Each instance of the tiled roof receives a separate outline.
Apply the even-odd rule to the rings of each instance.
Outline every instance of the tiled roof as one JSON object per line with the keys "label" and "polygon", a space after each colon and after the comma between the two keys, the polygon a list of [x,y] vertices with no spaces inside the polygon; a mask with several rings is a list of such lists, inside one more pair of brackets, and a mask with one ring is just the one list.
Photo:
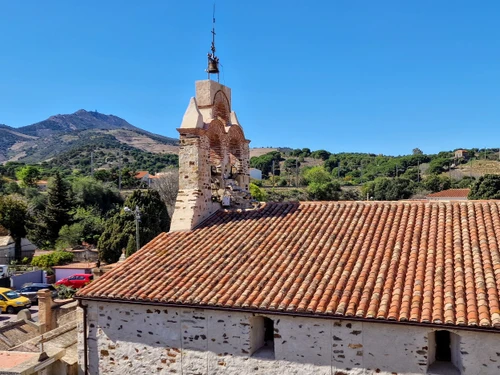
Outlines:
{"label": "tiled roof", "polygon": [[77,263],[72,263],[64,265],[57,266],[53,266],[52,268],[57,269],[91,269],[96,267],[96,263],[94,262],[75,262]]}
{"label": "tiled roof", "polygon": [[470,189],[466,188],[464,189],[449,189],[434,193],[427,195],[427,198],[460,198],[467,199],[468,195],[469,195]]}
{"label": "tiled roof", "polygon": [[262,310],[321,316],[339,316],[373,319],[500,328],[500,201],[427,202],[408,201],[404,202],[331,202],[269,203],[254,211],[234,212],[218,211],[194,231],[162,233],[124,262],[79,292],[78,297],[123,300],[217,308]]}
{"label": "tiled roof", "polygon": [[11,236],[5,235],[7,236],[0,236],[0,246],[8,246],[9,244],[13,244],[14,242],[13,238]]}
{"label": "tiled roof", "polygon": [[147,175],[148,173],[148,171],[138,171],[135,176],[136,179],[141,179]]}

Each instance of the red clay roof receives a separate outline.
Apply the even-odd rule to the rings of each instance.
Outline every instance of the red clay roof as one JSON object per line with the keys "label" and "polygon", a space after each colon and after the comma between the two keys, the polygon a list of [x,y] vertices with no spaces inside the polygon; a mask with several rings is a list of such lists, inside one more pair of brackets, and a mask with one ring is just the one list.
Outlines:
{"label": "red clay roof", "polygon": [[467,199],[470,189],[466,188],[464,189],[449,189],[434,193],[427,195],[427,198],[460,198]]}
{"label": "red clay roof", "polygon": [[259,210],[239,212],[219,211],[195,230],[184,232],[162,233],[117,267],[83,289],[77,295],[83,298],[99,298],[232,309],[232,308],[346,317],[500,328],[500,201],[427,202],[408,201],[404,202],[329,202],[269,203]]}
{"label": "red clay roof", "polygon": [[53,266],[52,268],[57,269],[91,269],[96,267],[96,263],[94,262],[78,262],[76,263],[72,263],[64,265],[57,266]]}
{"label": "red clay roof", "polygon": [[140,171],[136,173],[135,178],[137,179],[141,179],[147,175],[148,173],[148,171]]}

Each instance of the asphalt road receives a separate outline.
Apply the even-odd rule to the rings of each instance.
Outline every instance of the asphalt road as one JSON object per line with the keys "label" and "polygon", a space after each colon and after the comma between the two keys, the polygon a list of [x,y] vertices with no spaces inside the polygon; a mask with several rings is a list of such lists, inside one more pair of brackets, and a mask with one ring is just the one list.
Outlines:
{"label": "asphalt road", "polygon": [[[0,316],[0,326],[1,326],[9,322],[15,321],[17,317],[17,313],[15,314],[11,314],[1,313]],[[31,315],[33,320],[37,321],[38,319],[38,305],[34,305],[29,309],[31,313]]]}

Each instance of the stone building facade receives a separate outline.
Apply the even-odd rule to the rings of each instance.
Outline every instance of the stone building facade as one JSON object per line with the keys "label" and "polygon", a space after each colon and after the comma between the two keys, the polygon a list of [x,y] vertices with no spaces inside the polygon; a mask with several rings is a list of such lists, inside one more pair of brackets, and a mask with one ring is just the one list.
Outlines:
{"label": "stone building facade", "polygon": [[[453,369],[448,372],[432,371],[435,360],[435,327],[355,321],[346,319],[323,319],[284,315],[262,314],[201,309],[99,302],[91,302],[88,308],[88,317],[91,322],[88,333],[90,363],[89,374],[230,374],[235,375],[246,374],[355,375],[380,374],[384,375],[405,374],[454,374]],[[500,374],[500,359],[498,334],[494,333],[449,329],[450,334],[457,338],[451,354],[456,367],[462,369],[462,375]],[[265,317],[273,321],[273,343],[264,348],[262,338],[264,333],[261,321]]]}

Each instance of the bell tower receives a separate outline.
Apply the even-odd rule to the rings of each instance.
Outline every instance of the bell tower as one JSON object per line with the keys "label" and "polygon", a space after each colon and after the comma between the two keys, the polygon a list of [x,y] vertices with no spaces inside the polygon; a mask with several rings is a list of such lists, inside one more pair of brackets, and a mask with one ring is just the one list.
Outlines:
{"label": "bell tower", "polygon": [[244,132],[232,108],[230,88],[210,79],[210,75],[219,73],[218,66],[219,60],[215,55],[215,32],[213,28],[212,53],[208,55],[208,73],[209,79],[195,82],[195,97],[191,98],[179,129],[180,138],[179,163],[179,190],[170,230],[175,231],[190,230],[221,208],[232,209],[244,209],[252,207],[255,203],[251,198],[249,191],[249,141],[245,137]]}

